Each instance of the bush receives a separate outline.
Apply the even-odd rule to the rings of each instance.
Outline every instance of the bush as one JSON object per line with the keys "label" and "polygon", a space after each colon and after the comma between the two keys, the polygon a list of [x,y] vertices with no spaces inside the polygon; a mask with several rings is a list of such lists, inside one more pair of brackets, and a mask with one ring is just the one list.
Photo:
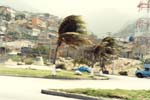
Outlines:
{"label": "bush", "polygon": [[21,61],[21,57],[17,55],[13,55],[12,57],[11,55],[11,60],[16,62],[20,62]]}
{"label": "bush", "polygon": [[66,70],[65,64],[57,64],[56,67],[56,69],[61,69]]}
{"label": "bush", "polygon": [[119,73],[120,75],[124,75],[127,76],[128,74],[128,72],[126,71],[120,71]]}
{"label": "bush", "polygon": [[103,70],[103,74],[109,74],[109,71],[105,70],[104,72]]}
{"label": "bush", "polygon": [[31,58],[25,58],[24,60],[25,64],[29,65],[33,64],[33,59]]}

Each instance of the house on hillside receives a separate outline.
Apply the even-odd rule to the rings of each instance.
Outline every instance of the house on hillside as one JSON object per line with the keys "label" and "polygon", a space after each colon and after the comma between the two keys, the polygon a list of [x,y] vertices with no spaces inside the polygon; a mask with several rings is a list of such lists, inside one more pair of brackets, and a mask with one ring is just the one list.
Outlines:
{"label": "house on hillside", "polygon": [[39,19],[40,18],[34,17],[31,19],[32,25],[37,26],[43,22]]}
{"label": "house on hillside", "polygon": [[56,45],[57,38],[57,36],[58,38],[57,33],[53,33],[49,32],[50,33],[42,33],[38,34],[38,38],[37,43],[39,45]]}
{"label": "house on hillside", "polygon": [[34,36],[38,36],[41,32],[41,30],[36,28],[33,28],[32,31],[31,35]]}

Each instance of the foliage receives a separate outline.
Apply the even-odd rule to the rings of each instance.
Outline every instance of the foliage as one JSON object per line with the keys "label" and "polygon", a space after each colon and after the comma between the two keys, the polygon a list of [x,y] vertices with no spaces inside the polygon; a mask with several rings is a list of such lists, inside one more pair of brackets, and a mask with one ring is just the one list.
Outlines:
{"label": "foliage", "polygon": [[117,89],[113,90],[107,89],[74,89],[70,90],[69,89],[65,90],[60,90],[62,91],[70,93],[74,93],[83,94],[91,96],[100,97],[112,98],[116,98],[126,100],[150,100],[150,95],[149,97],[150,93],[150,90],[125,90]]}
{"label": "foliage", "polygon": [[79,64],[83,64],[90,65],[90,64],[89,60],[84,58],[85,57],[80,57],[80,56],[76,58],[75,58],[73,62],[75,67],[77,63]]}
{"label": "foliage", "polygon": [[105,69],[105,64],[108,63],[117,57],[118,50],[118,46],[115,41],[116,40],[111,37],[107,37],[103,39],[100,44],[96,46],[94,50],[94,54],[99,61],[100,62],[100,66],[102,69],[103,72]]}
{"label": "foliage", "polygon": [[120,75],[124,75],[127,76],[128,74],[128,72],[126,71],[120,71],[119,73]]}
{"label": "foliage", "polygon": [[12,55],[14,56],[11,56],[12,61],[19,62],[21,61],[21,56],[16,55]]}
{"label": "foliage", "polygon": [[35,48],[31,49],[33,50],[33,53],[40,54],[40,55],[43,54],[43,55],[48,54],[49,50],[48,46],[44,46],[43,45],[39,46]]}
{"label": "foliage", "polygon": [[57,64],[56,67],[57,68],[66,70],[65,64]]}
{"label": "foliage", "polygon": [[82,19],[81,16],[71,15],[67,17],[66,17],[61,24],[59,28],[58,34],[59,33],[60,34],[64,34],[68,32],[75,32],[83,34],[87,33],[86,30],[85,23]]}
{"label": "foliage", "polygon": [[86,30],[85,24],[83,20],[82,21],[81,16],[71,15],[67,17],[62,21],[62,22],[60,26],[58,31],[58,35],[57,46],[55,52],[54,59],[53,63],[55,64],[56,59],[57,55],[57,52],[62,43],[66,43],[66,44],[71,46],[75,46],[75,47],[80,45],[83,44],[88,44],[91,42],[87,39],[86,39],[84,35],[87,33]]}
{"label": "foliage", "polygon": [[[96,62],[100,62],[100,69],[101,67],[103,71],[106,70],[105,67],[105,65],[110,63],[113,57],[114,59],[114,56],[112,56],[117,54],[117,47],[115,41],[116,40],[110,37],[107,37],[103,39],[102,40],[99,44],[95,45],[93,45],[84,49],[84,56],[83,54],[84,61],[87,61],[83,63],[85,63],[92,67],[93,67]],[[89,63],[86,63],[87,62]]]}
{"label": "foliage", "polygon": [[26,39],[31,40],[34,41],[32,40],[37,40],[37,37],[29,35],[30,34],[25,33],[21,33],[20,36],[21,39]]}
{"label": "foliage", "polygon": [[15,16],[15,20],[19,20],[22,19],[20,20],[25,19],[25,14],[19,14]]}
{"label": "foliage", "polygon": [[25,64],[30,65],[33,63],[33,58],[25,58],[24,60]]}
{"label": "foliage", "polygon": [[11,36],[13,36],[11,37],[15,40],[20,39],[22,39],[35,40],[37,39],[37,37],[29,35],[30,34],[24,33],[20,33],[13,31],[9,31],[7,34]]}
{"label": "foliage", "polygon": [[94,65],[96,62],[96,57],[94,53],[93,52],[93,46],[91,47],[85,48],[83,58],[84,56],[84,59],[87,63],[86,64],[92,67],[94,67]]}
{"label": "foliage", "polygon": [[7,34],[12,36],[12,38],[16,40],[19,39],[19,38],[16,32],[9,31]]}
{"label": "foliage", "polygon": [[7,14],[5,15],[6,21],[10,21],[11,19],[11,15],[9,14]]}
{"label": "foliage", "polygon": [[150,64],[150,58],[145,59],[145,63],[144,61],[145,64]]}

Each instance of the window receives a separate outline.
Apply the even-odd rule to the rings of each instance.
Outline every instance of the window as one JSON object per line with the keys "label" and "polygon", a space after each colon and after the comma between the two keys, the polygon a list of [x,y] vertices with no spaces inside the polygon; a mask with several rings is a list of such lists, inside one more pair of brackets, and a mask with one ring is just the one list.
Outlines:
{"label": "window", "polygon": [[145,62],[145,64],[150,64],[150,59],[146,59]]}
{"label": "window", "polygon": [[149,71],[149,68],[145,68],[145,71]]}

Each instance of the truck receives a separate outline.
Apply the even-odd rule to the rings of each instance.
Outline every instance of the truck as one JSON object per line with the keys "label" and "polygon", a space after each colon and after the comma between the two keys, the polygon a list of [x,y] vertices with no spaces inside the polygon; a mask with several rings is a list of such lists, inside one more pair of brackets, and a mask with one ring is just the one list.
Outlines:
{"label": "truck", "polygon": [[145,60],[144,63],[144,69],[137,69],[135,73],[136,76],[140,78],[146,77],[150,77],[150,58],[149,58]]}

